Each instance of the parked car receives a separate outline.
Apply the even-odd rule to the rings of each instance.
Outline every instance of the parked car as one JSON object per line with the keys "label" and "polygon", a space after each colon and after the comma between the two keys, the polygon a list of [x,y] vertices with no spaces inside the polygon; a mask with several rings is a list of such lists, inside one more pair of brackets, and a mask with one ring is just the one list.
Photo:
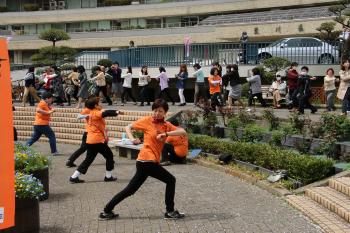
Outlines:
{"label": "parked car", "polygon": [[288,59],[290,61],[297,62],[301,64],[331,64],[335,63],[339,61],[339,48],[316,38],[310,37],[294,37],[292,38],[287,38],[281,39],[271,44],[266,47],[258,49],[257,62],[260,63],[265,59],[272,57],[280,57]]}

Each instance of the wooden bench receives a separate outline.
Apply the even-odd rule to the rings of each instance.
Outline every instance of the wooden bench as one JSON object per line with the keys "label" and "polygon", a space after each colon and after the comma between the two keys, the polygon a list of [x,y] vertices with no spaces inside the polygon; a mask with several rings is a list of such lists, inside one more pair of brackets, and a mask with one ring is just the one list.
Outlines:
{"label": "wooden bench", "polygon": [[[269,91],[269,90],[271,86],[272,85],[263,85],[261,86],[262,94],[263,99],[267,100],[271,100],[272,102],[273,98],[273,93]],[[281,101],[285,101],[286,99],[286,94],[281,94]]]}

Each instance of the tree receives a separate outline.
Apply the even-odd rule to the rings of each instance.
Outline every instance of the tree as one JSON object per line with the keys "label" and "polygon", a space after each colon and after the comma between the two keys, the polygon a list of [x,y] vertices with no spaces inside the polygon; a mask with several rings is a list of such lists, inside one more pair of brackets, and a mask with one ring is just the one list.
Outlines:
{"label": "tree", "polygon": [[[77,51],[74,49],[69,47],[63,46],[54,47],[52,46],[48,46],[40,49],[39,52],[31,56],[31,59],[34,64],[39,66],[52,65],[58,65],[63,64],[69,62],[73,62],[75,61],[75,57],[74,57]],[[58,59],[55,58],[60,58]]]}
{"label": "tree", "polygon": [[59,29],[47,29],[49,30],[42,31],[39,36],[40,39],[49,41],[53,43],[52,48],[52,55],[51,53],[52,60],[56,61],[56,58],[54,50],[55,50],[56,43],[57,41],[68,40],[70,39],[69,35],[64,31]]}
{"label": "tree", "polygon": [[[345,28],[350,28],[350,10],[349,3],[350,5],[350,0],[340,0],[334,5],[329,8],[329,11],[333,13],[336,16],[334,20]],[[349,52],[350,50],[350,37],[348,37],[344,44],[343,48],[342,49],[342,59],[348,59]]]}
{"label": "tree", "polygon": [[320,33],[319,37],[324,40],[333,41],[338,38],[340,31],[335,30],[336,22],[324,22],[317,28],[315,29],[320,32]]}
{"label": "tree", "polygon": [[59,29],[47,29],[49,30],[42,31],[39,36],[40,39],[50,41],[53,43],[53,47],[55,47],[55,43],[58,41],[65,40],[69,40],[70,38],[68,34],[64,31]]}
{"label": "tree", "polygon": [[265,59],[262,64],[262,66],[257,67],[260,69],[261,77],[261,81],[263,85],[271,84],[275,79],[277,71],[278,72],[280,72],[287,69],[287,67],[289,67],[291,63],[290,61],[284,58],[278,57],[270,57],[272,58]]}

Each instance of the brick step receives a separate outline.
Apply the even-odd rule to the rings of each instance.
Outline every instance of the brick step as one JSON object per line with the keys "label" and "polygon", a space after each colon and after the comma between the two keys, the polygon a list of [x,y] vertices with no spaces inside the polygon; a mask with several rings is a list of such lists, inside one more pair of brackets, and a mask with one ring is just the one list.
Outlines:
{"label": "brick step", "polygon": [[340,178],[330,179],[329,182],[329,187],[330,187],[350,197],[350,177],[338,177]]}
{"label": "brick step", "polygon": [[[50,123],[52,122],[79,123],[82,121],[75,118],[56,117],[51,117],[51,119]],[[13,116],[14,122],[25,121],[30,123],[28,124],[33,124],[35,117],[33,116]],[[108,125],[118,125],[118,122],[121,121],[128,121],[129,123],[129,124],[135,120],[130,120],[124,119],[127,117],[122,117],[124,118],[107,118],[106,121]]]}
{"label": "brick step", "polygon": [[313,188],[310,188],[305,191],[305,195],[309,197],[320,204],[324,207],[340,216],[342,218],[349,222],[350,222],[350,198],[347,196],[341,193],[336,190],[329,187],[317,187]]}
{"label": "brick step", "polygon": [[[150,111],[137,111],[125,110],[123,111],[125,115],[138,116],[147,116],[152,115],[152,112]],[[81,109],[69,108],[63,108],[55,107],[56,113],[72,113],[77,114],[81,112]],[[20,107],[16,106],[16,111],[14,111],[14,114],[16,114],[16,112],[28,112],[35,113],[36,109],[36,107]],[[117,108],[122,110],[122,106],[121,106]],[[104,108],[107,109],[109,108]],[[169,112],[168,114],[170,114]]]}
{"label": "brick step", "polygon": [[[67,122],[50,122],[50,126],[55,127],[61,127],[74,128],[78,127],[79,128],[84,128],[85,126],[85,124],[83,120],[78,121],[73,123]],[[132,122],[129,121],[117,121],[113,122],[113,125],[108,123],[108,128],[113,127],[122,127],[124,128]],[[15,120],[14,123],[15,126],[25,125],[29,125],[32,126],[34,122],[30,121],[23,121]]]}
{"label": "brick step", "polygon": [[[55,113],[51,116],[51,120],[53,121],[57,121],[59,119],[63,119],[79,121],[77,118],[77,114],[74,114],[68,115],[64,113]],[[124,115],[120,115],[116,117],[110,117],[106,118],[106,120],[113,121],[119,120],[128,121],[133,121],[137,120],[141,118],[140,116],[132,116]],[[27,115],[14,115],[14,119],[17,120],[15,119],[33,120],[33,122],[35,118],[35,114],[29,114]]]}
{"label": "brick step", "polygon": [[[64,139],[56,138],[56,141],[57,143],[68,144],[80,145],[81,144],[81,140],[76,140]],[[26,141],[31,137],[26,136],[18,136],[18,141]],[[47,138],[44,136],[42,136],[39,140],[39,142],[49,142],[48,138]]]}
{"label": "brick step", "polygon": [[350,232],[350,224],[336,214],[323,207],[319,204],[308,197],[304,196],[289,195],[286,199],[288,203],[302,212],[318,225],[326,232],[340,232],[344,233],[346,232]]}
{"label": "brick step", "polygon": [[[52,116],[53,117],[60,117],[73,118],[77,118],[78,113],[72,113],[58,112],[54,112]],[[35,116],[35,112],[23,111],[14,111],[14,116]],[[138,113],[130,114],[131,113],[127,114],[119,115],[118,118],[122,117],[133,119],[138,119],[142,117],[144,117],[137,114]],[[117,118],[118,117],[108,117],[111,119]]]}
{"label": "brick step", "polygon": [[[83,127],[79,127],[75,126],[75,127],[51,126],[51,127],[55,133],[64,133],[77,134],[81,135],[85,132],[85,128]],[[109,134],[114,134],[117,132],[123,132],[125,131],[125,127],[119,126],[107,126],[107,128],[109,132]],[[20,125],[16,126],[17,131],[33,131],[33,126],[31,125]]]}
{"label": "brick step", "polygon": [[[55,132],[56,139],[65,139],[81,141],[82,135],[84,133],[77,134],[63,133],[59,133]],[[31,136],[33,133],[33,131],[18,131],[18,136],[20,136],[31,137]],[[120,138],[122,137],[122,133],[120,132],[109,132],[108,135],[109,137],[114,138]],[[41,137],[45,137],[44,135]]]}

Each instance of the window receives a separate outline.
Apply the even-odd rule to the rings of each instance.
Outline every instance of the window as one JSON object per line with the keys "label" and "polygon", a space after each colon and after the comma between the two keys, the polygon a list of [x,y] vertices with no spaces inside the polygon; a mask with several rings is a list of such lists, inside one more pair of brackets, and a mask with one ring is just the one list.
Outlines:
{"label": "window", "polygon": [[300,45],[300,39],[291,39],[286,42],[286,43],[288,47],[299,47]]}
{"label": "window", "polygon": [[146,19],[146,24],[147,26],[145,27],[150,28],[161,28],[162,26],[162,20],[160,19]]}
{"label": "window", "polygon": [[321,47],[322,45],[323,44],[319,41],[315,39],[309,38],[305,38],[307,39],[302,39],[301,42],[301,46],[304,47]]}

